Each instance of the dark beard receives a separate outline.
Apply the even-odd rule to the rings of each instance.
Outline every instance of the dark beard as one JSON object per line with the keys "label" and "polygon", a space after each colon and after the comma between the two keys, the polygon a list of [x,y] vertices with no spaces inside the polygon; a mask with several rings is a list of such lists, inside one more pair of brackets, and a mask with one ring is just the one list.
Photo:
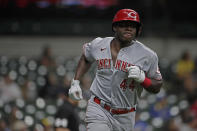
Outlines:
{"label": "dark beard", "polygon": [[128,40],[121,39],[117,34],[116,39],[121,43],[122,47],[125,47],[131,45],[132,41],[132,39]]}
{"label": "dark beard", "polygon": [[124,47],[126,47],[131,45],[132,44],[132,40],[125,40],[121,39],[118,37],[114,38],[122,44],[119,46]]}

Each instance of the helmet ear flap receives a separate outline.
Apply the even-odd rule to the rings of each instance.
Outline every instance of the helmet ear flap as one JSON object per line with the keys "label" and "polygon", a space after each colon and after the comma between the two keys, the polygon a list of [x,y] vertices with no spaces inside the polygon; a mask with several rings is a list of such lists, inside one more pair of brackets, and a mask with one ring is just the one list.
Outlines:
{"label": "helmet ear flap", "polygon": [[116,32],[114,30],[114,28],[117,24],[116,23],[112,23],[112,32]]}
{"label": "helmet ear flap", "polygon": [[141,36],[142,30],[142,24],[141,24],[137,27],[136,36],[137,38],[140,34]]}

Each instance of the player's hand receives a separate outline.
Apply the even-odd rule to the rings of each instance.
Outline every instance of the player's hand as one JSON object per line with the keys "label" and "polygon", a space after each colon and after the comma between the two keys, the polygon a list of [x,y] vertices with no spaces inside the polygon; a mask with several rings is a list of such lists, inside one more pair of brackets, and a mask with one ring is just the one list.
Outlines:
{"label": "player's hand", "polygon": [[69,97],[73,100],[78,100],[76,101],[83,99],[82,95],[82,91],[79,84],[81,83],[79,82],[81,81],[72,79],[71,84],[71,86],[69,90]]}
{"label": "player's hand", "polygon": [[130,66],[126,68],[128,71],[128,78],[132,78],[133,79],[137,82],[142,83],[145,79],[145,74],[143,70],[142,70],[137,66]]}

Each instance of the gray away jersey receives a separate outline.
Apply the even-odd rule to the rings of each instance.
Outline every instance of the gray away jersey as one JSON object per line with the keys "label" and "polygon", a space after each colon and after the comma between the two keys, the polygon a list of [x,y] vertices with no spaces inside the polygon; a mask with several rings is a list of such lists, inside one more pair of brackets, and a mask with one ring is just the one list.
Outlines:
{"label": "gray away jersey", "polygon": [[132,41],[133,43],[131,46],[125,47],[120,50],[117,56],[116,62],[114,64],[113,62],[111,54],[110,44],[113,38],[114,37],[110,37],[102,38],[98,37],[89,43],[84,44],[83,48],[83,52],[85,56],[88,61],[92,62],[96,61],[97,65],[97,71],[94,79],[90,89],[93,94],[108,103],[114,108],[125,108],[134,107],[137,103],[140,96],[144,88],[139,84],[128,78],[128,73],[126,67],[133,65],[139,66],[145,72],[147,77],[158,80],[162,79],[158,66],[158,59],[157,54],[147,47],[138,41]]}

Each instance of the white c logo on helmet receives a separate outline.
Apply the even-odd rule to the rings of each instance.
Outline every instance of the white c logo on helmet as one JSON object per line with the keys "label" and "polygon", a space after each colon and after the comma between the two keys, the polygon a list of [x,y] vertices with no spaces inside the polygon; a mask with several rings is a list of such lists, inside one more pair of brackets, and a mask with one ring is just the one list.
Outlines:
{"label": "white c logo on helmet", "polygon": [[137,18],[137,13],[133,11],[132,12],[128,12],[130,13],[126,12],[128,16],[129,17],[135,19]]}

